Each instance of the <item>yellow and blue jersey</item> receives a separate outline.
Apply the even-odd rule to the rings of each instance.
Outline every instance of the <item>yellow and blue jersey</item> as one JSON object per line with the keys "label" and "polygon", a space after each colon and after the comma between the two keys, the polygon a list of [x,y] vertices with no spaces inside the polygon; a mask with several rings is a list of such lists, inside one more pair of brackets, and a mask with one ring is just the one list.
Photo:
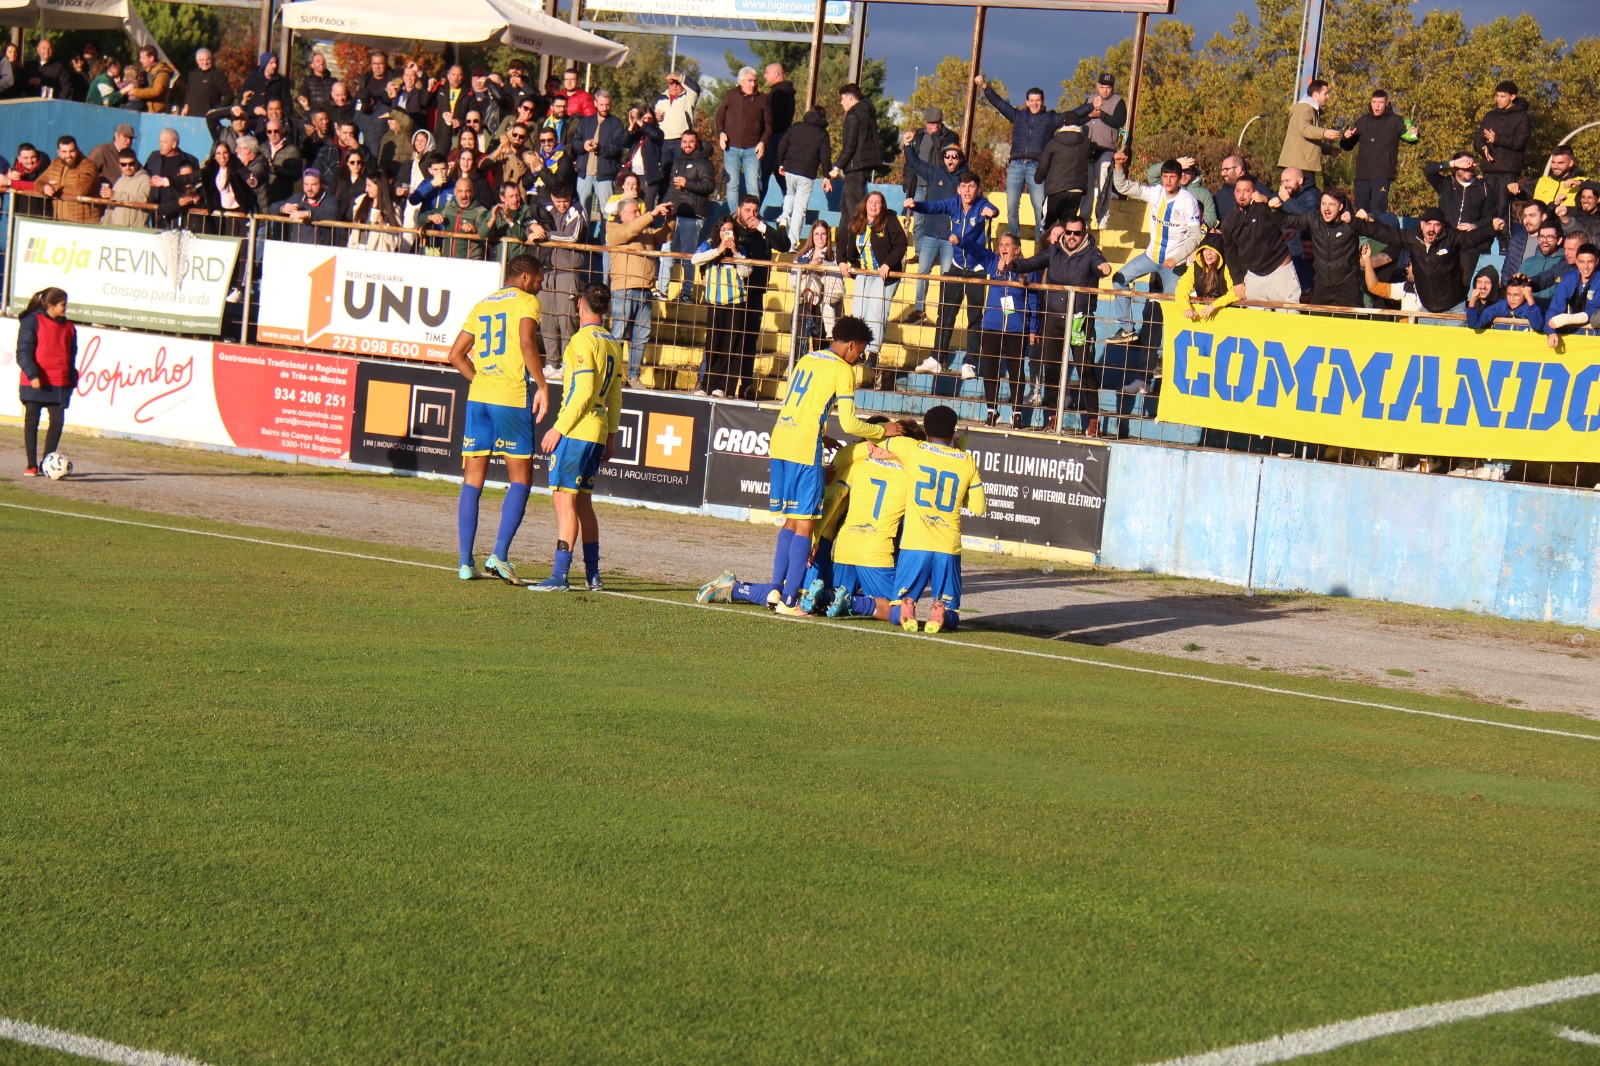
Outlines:
{"label": "yellow and blue jersey", "polygon": [[468,400],[499,406],[525,407],[529,405],[528,381],[529,377],[520,344],[520,326],[525,319],[530,319],[537,325],[540,315],[539,297],[508,285],[475,304],[461,328],[473,338],[471,356],[475,373],[468,392]]}
{"label": "yellow and blue jersey", "polygon": [[835,563],[870,568],[894,567],[895,542],[907,507],[907,481],[905,468],[900,462],[871,457],[869,444],[861,443],[842,450],[840,455],[853,452],[838,479],[849,485],[849,502],[843,523],[834,540],[833,557]]}
{"label": "yellow and blue jersey", "polygon": [[606,443],[620,423],[624,365],[622,345],[599,325],[588,325],[579,329],[568,343],[563,359],[563,399],[554,427],[563,437],[600,444]]}
{"label": "yellow and blue jersey", "polygon": [[902,463],[907,484],[907,498],[901,546],[903,550],[959,555],[961,551],[961,512],[964,507],[978,517],[986,513],[986,503],[976,462],[970,454],[958,448],[933,442],[918,442],[908,437],[893,437],[885,445]]}
{"label": "yellow and blue jersey", "polygon": [[855,375],[852,366],[831,351],[824,349],[801,358],[795,365],[789,377],[784,402],[769,440],[769,457],[805,465],[820,465],[822,453],[822,440],[829,418],[837,409],[843,432],[869,440],[882,439],[882,427],[862,422],[854,414]]}

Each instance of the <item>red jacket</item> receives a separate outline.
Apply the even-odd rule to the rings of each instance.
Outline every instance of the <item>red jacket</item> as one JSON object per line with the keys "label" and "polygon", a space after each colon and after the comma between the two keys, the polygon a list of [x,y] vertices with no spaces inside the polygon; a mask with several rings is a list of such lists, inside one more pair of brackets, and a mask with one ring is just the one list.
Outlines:
{"label": "red jacket", "polygon": [[574,117],[586,117],[595,115],[597,111],[592,94],[581,88],[570,92],[562,92],[567,101],[567,115]]}

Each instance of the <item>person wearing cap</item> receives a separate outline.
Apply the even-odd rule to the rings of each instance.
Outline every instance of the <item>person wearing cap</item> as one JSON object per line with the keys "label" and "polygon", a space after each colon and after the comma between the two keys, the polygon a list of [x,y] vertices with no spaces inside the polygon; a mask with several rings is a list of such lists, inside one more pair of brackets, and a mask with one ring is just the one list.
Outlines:
{"label": "person wearing cap", "polygon": [[[944,125],[943,109],[932,105],[922,111],[923,127],[919,130],[908,131],[902,135],[903,153],[908,161],[914,155],[930,168],[936,168],[945,148],[959,144],[959,135]],[[926,180],[920,178],[908,164],[903,170],[902,187],[907,197],[917,201],[930,199]]]}
{"label": "person wearing cap", "polygon": [[[677,141],[684,132],[694,127],[695,110],[700,94],[699,84],[694,78],[677,71],[668,73],[664,90],[657,98],[654,105],[660,117],[660,124],[664,138],[670,141]],[[669,168],[671,164],[664,162]]]}
{"label": "person wearing cap", "polygon": [[[899,320],[908,326],[929,322],[925,309],[929,282],[927,278],[936,263],[942,276],[948,275],[954,262],[955,246],[951,242],[951,216],[945,213],[916,212],[909,206],[915,221],[915,240],[913,246],[917,256],[916,272],[918,276],[913,303]],[[907,198],[909,204],[949,200],[959,195],[959,177],[968,170],[966,158],[958,144],[945,145],[939,165],[925,164],[917,154],[906,154],[907,165],[915,174],[923,191],[920,199]]]}
{"label": "person wearing cap", "polygon": [[1495,87],[1495,107],[1485,114],[1474,137],[1474,148],[1480,161],[1482,174],[1490,196],[1490,211],[1497,217],[1503,215],[1510,195],[1521,195],[1520,176],[1524,167],[1526,149],[1531,133],[1531,121],[1526,102],[1520,96],[1516,84],[1506,79]]}
{"label": "person wearing cap", "polygon": [[1107,225],[1112,197],[1111,176],[1112,160],[1127,118],[1127,103],[1116,91],[1114,75],[1103,71],[1098,77],[1095,90],[1077,110],[1076,116],[1093,148],[1090,161],[1089,186],[1082,213],[1101,229]]}
{"label": "person wearing cap", "polygon": [[183,88],[181,114],[189,116],[204,116],[215,109],[227,106],[233,102],[233,90],[226,73],[214,66],[212,52],[206,48],[199,48],[195,54],[196,67],[183,80]]}
{"label": "person wearing cap", "polygon": [[1025,187],[1033,205],[1036,231],[1041,231],[1044,212],[1044,190],[1042,184],[1035,180],[1037,162],[1057,129],[1061,126],[1064,116],[1045,107],[1043,89],[1036,87],[1028,88],[1023,108],[1013,105],[994,91],[982,74],[974,75],[974,83],[982,90],[987,101],[1012,124],[1009,161],[1006,173],[1006,195],[1008,203],[1008,233],[1020,234],[1020,201]]}
{"label": "person wearing cap", "polygon": [[325,186],[322,172],[314,167],[306,167],[302,173],[302,190],[278,205],[276,212],[302,224],[294,227],[292,239],[298,243],[328,245],[334,244],[335,230],[310,224],[321,221],[336,221],[339,217],[339,199]]}
{"label": "person wearing cap", "polygon": [[[1442,211],[1435,207],[1422,212],[1418,226],[1404,231],[1372,220],[1363,212],[1357,214],[1350,223],[1358,235],[1392,246],[1400,246],[1409,254],[1416,294],[1425,310],[1436,313],[1465,314],[1467,289],[1462,266],[1463,254],[1471,255],[1475,262],[1476,254],[1492,242],[1496,233],[1504,230],[1504,221],[1497,217],[1485,221],[1472,231],[1454,230]],[[1441,324],[1454,324],[1445,319]]]}
{"label": "person wearing cap", "polygon": [[100,221],[103,225],[126,228],[146,228],[150,226],[152,213],[155,206],[148,173],[144,171],[131,147],[118,154],[119,175],[108,190],[102,185],[102,197],[130,206],[108,208]]}
{"label": "person wearing cap", "polygon": [[1331,94],[1331,86],[1323,79],[1314,79],[1309,84],[1305,94],[1290,109],[1285,137],[1277,164],[1280,168],[1293,167],[1312,175],[1320,174],[1325,156],[1336,150],[1343,136],[1343,130],[1327,128],[1321,119],[1321,112]]}
{"label": "person wearing cap", "polygon": [[116,126],[111,141],[95,146],[86,157],[98,167],[102,181],[115,185],[122,175],[119,162],[119,158],[122,153],[131,149],[134,141],[135,133],[133,126],[125,123]]}

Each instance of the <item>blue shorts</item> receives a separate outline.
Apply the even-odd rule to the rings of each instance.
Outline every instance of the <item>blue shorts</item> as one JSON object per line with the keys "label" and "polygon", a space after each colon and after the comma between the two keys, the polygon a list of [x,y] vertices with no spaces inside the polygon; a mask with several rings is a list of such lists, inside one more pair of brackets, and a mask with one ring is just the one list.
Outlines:
{"label": "blue shorts", "polygon": [[904,598],[919,599],[925,589],[930,589],[933,598],[944,603],[948,609],[959,609],[961,597],[961,560],[959,555],[927,551],[901,550],[895,571],[896,599]]}
{"label": "blue shorts", "polygon": [[845,586],[853,596],[857,593],[877,599],[896,599],[897,586],[895,580],[897,571],[892,567],[870,567],[836,563],[834,567],[834,587]]}
{"label": "blue shorts", "polygon": [[604,450],[604,444],[562,437],[552,456],[550,464],[550,488],[555,492],[592,493]]}
{"label": "blue shorts", "polygon": [[820,517],[824,485],[823,467],[819,464],[805,464],[772,458],[770,466],[769,511],[786,517],[814,519]]}
{"label": "blue shorts", "polygon": [[484,456],[492,454],[518,458],[532,458],[534,425],[530,409],[468,400],[462,450],[463,456]]}

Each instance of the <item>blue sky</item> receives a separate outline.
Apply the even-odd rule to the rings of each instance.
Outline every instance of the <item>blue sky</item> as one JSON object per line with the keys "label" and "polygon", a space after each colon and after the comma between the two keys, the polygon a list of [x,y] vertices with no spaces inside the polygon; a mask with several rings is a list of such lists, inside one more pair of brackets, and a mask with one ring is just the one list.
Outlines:
{"label": "blue sky", "polygon": [[[1136,16],[1075,12],[1039,12],[991,8],[988,14],[984,67],[1014,88],[1042,85],[1052,101],[1060,83],[1084,56],[1097,55],[1132,32]],[[969,8],[879,2],[869,7],[867,54],[888,60],[888,91],[901,100],[910,95],[916,68],[928,69],[946,54],[967,55],[970,45],[973,11]],[[1537,0],[1525,8],[1539,18],[1548,35],[1569,38],[1600,34],[1600,3],[1595,0]],[[1186,20],[1195,24],[1201,41],[1225,26],[1241,7],[1254,12],[1254,3],[1178,0],[1177,11]],[[1464,0],[1458,3],[1417,3],[1414,10],[1419,14],[1434,9],[1461,9],[1470,25],[1506,14],[1515,14],[1523,8],[1496,0]],[[727,75],[723,54],[731,42],[680,38],[680,51],[698,58],[707,75]],[[752,58],[746,49],[738,49],[745,59]]]}

